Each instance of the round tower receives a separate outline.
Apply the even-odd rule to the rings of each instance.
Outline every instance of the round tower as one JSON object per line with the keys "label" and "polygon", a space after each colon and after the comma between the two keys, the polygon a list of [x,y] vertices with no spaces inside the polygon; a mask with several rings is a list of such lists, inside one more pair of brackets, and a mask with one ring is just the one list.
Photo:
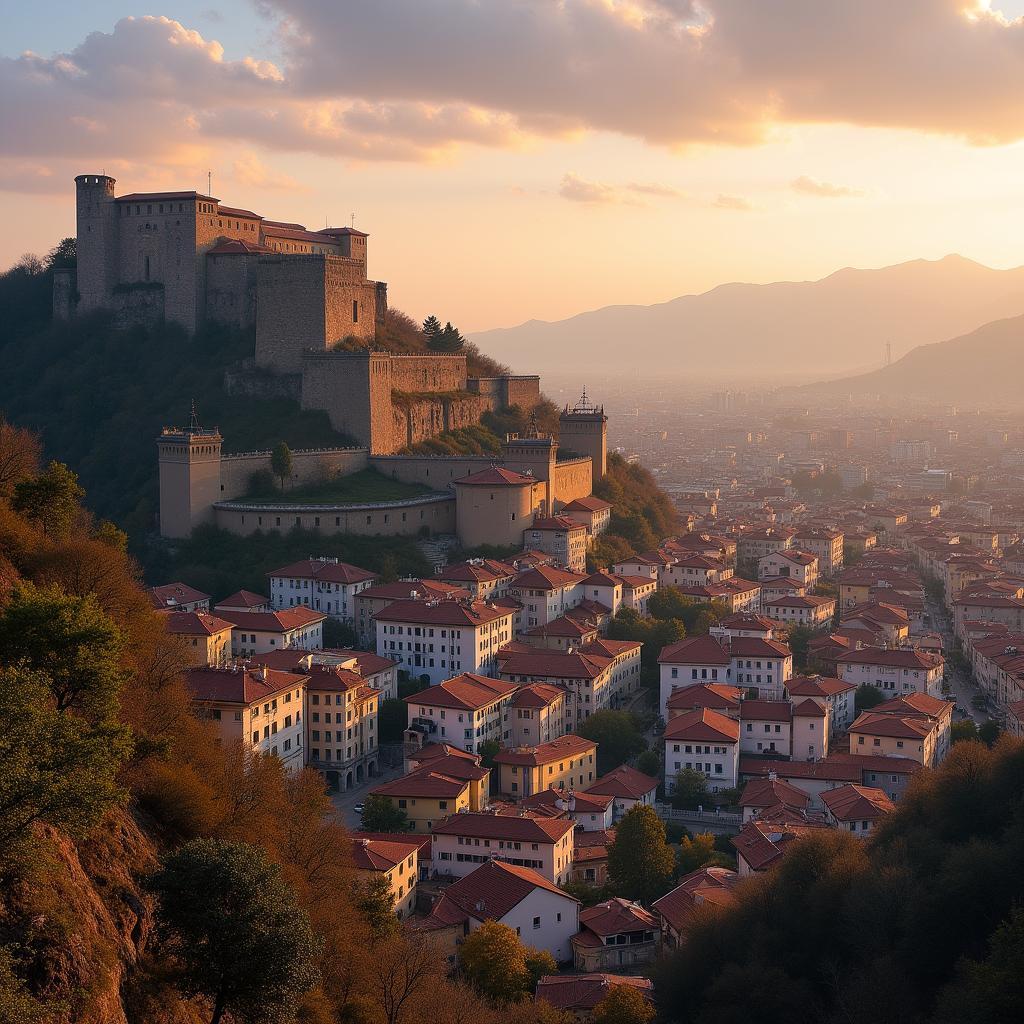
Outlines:
{"label": "round tower", "polygon": [[603,407],[598,407],[591,402],[584,387],[582,396],[575,406],[566,405],[560,416],[560,448],[574,452],[581,456],[589,456],[592,461],[593,482],[603,478],[607,470],[607,419]]}
{"label": "round tower", "polygon": [[84,311],[108,305],[117,276],[118,244],[118,211],[114,195],[115,178],[102,174],[84,174],[76,176],[77,248],[77,288],[79,295],[79,309]]}

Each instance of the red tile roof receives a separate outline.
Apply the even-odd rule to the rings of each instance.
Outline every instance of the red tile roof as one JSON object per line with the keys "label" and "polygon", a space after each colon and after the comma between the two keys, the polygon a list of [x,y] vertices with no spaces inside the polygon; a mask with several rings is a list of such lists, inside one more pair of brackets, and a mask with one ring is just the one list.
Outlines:
{"label": "red tile roof", "polygon": [[658,780],[646,775],[629,765],[622,765],[600,778],[586,789],[587,793],[607,794],[617,798],[623,798],[637,800],[641,799],[657,789]]}
{"label": "red tile roof", "polygon": [[824,792],[821,796],[822,802],[838,821],[863,820],[875,820],[896,809],[891,800],[881,789],[852,784]]}
{"label": "red tile roof", "polygon": [[578,498],[563,506],[562,512],[571,511],[594,512],[607,510],[612,508],[611,503],[592,495],[591,496]]}
{"label": "red tile roof", "polygon": [[767,777],[751,779],[744,788],[739,802],[742,807],[767,808],[780,804],[806,810],[810,803],[810,795],[783,779]]}
{"label": "red tile roof", "polygon": [[711,636],[697,636],[679,641],[664,648],[658,658],[660,664],[694,664],[728,666],[732,663],[729,651],[722,642]]}
{"label": "red tile roof", "polygon": [[677,933],[684,930],[698,908],[706,903],[712,905],[722,905],[730,902],[734,899],[733,889],[739,880],[737,872],[721,867],[704,867],[683,877],[678,885],[668,893],[653,902],[652,907]]}
{"label": "red tile roof", "polygon": [[788,693],[794,697],[828,697],[855,690],[857,685],[832,677],[808,676],[810,677],[794,677],[786,681],[784,685]]}
{"label": "red tile roof", "polygon": [[231,629],[232,623],[213,615],[203,612],[176,612],[165,613],[162,618],[169,633],[177,635],[212,636]]}
{"label": "red tile roof", "polygon": [[[664,732],[664,740],[690,740],[702,742],[723,742],[736,743],[739,738],[739,723],[709,708],[701,708],[680,715],[670,720]],[[741,707],[753,702],[745,701]]]}
{"label": "red tile roof", "polygon": [[553,532],[584,531],[588,528],[578,521],[566,516],[555,516],[551,517],[536,517],[528,529]]}
{"label": "red tile roof", "polygon": [[486,862],[445,889],[431,913],[438,925],[445,926],[467,918],[479,920],[500,920],[533,893],[539,889],[573,903],[579,902],[534,870],[505,862],[499,859]]}
{"label": "red tile roof", "polygon": [[324,559],[306,559],[285,566],[267,573],[268,577],[275,578],[315,579],[320,581],[344,584],[351,584],[377,578],[377,573],[343,562]]}
{"label": "red tile roof", "polygon": [[534,477],[509,470],[502,467],[494,466],[455,480],[455,485],[486,486],[523,486],[532,485],[538,482]]}
{"label": "red tile roof", "polygon": [[395,797],[415,797],[431,799],[456,799],[466,788],[467,780],[451,776],[440,771],[431,763],[414,772],[395,780],[383,784],[374,788],[371,793],[375,795]]}
{"label": "red tile roof", "polygon": [[600,676],[608,667],[610,660],[607,656],[590,655],[579,652],[568,652],[550,651],[538,649],[535,653],[514,653],[503,659],[501,669],[502,675],[565,679],[594,679]]}
{"label": "red tile roof", "polygon": [[150,587],[147,591],[153,607],[160,610],[174,609],[184,604],[188,604],[211,600],[209,595],[204,593],[183,583],[172,583],[170,584]]}
{"label": "red tile roof", "polygon": [[639,905],[620,897],[619,896],[585,909],[580,912],[579,920],[581,932],[588,931],[602,938],[625,932],[651,930],[657,930],[659,925],[655,916]]}
{"label": "red tile roof", "polygon": [[790,722],[792,715],[791,704],[787,701],[775,701],[756,699],[747,699],[742,702],[740,708],[740,715],[742,720],[751,720],[785,722]]}
{"label": "red tile roof", "polygon": [[517,688],[515,683],[470,673],[464,673],[403,698],[409,706],[440,707],[477,711],[514,692]]}
{"label": "red tile roof", "polygon": [[925,670],[937,668],[943,664],[943,657],[914,649],[904,648],[894,649],[874,647],[867,647],[841,654],[836,659],[837,664],[862,664],[871,665],[878,664],[892,667]]}
{"label": "red tile roof", "polygon": [[565,691],[560,687],[545,683],[532,683],[521,686],[513,696],[510,706],[514,708],[541,708],[546,707],[565,697]]}
{"label": "red tile roof", "polygon": [[669,710],[682,709],[686,710],[703,707],[719,710],[735,710],[739,707],[742,691],[737,687],[725,684],[699,683],[674,690],[669,698],[666,705]]}
{"label": "red tile roof", "polygon": [[243,612],[220,609],[221,615],[239,629],[245,631],[283,633],[324,621],[327,616],[323,613],[317,612],[303,605],[277,611],[257,612]]}
{"label": "red tile roof", "polygon": [[648,978],[600,973],[576,975],[552,975],[540,977],[535,994],[537,1000],[542,1000],[560,1009],[578,1013],[587,1013],[606,997],[613,988],[625,986],[639,989],[648,998],[653,1000],[653,984]]}
{"label": "red tile roof", "polygon": [[494,763],[522,766],[534,766],[543,765],[564,758],[573,758],[595,752],[597,748],[597,743],[574,734],[569,734],[543,744],[531,747],[503,748],[494,757]]}
{"label": "red tile roof", "polygon": [[246,590],[239,590],[220,601],[214,610],[218,610],[223,607],[228,608],[252,609],[269,606],[269,598]]}
{"label": "red tile roof", "polygon": [[435,600],[428,601],[410,600],[397,600],[375,614],[375,621],[411,623],[440,626],[479,626],[512,616],[511,609],[499,607],[490,602],[477,601]]}
{"label": "red tile roof", "polygon": [[575,826],[572,821],[550,818],[519,817],[481,813],[463,813],[450,817],[434,826],[433,835],[469,836],[483,838],[552,844],[572,832]]}
{"label": "red tile roof", "polygon": [[530,589],[549,590],[558,589],[577,584],[585,580],[585,576],[548,565],[541,565],[524,572],[517,576],[510,586],[516,589]]}
{"label": "red tile roof", "polygon": [[366,838],[355,835],[352,841],[352,855],[354,867],[359,870],[382,871],[389,871],[418,851],[419,847],[418,843]]}
{"label": "red tile roof", "polygon": [[307,680],[307,675],[260,668],[207,668],[188,669],[185,676],[186,684],[194,700],[203,702],[240,704],[247,706],[264,700],[283,691],[296,688]]}

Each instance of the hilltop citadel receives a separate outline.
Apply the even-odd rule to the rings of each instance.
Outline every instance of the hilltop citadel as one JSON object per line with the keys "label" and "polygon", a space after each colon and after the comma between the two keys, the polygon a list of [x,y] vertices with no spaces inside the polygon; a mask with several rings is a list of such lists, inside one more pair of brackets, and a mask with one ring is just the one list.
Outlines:
{"label": "hilltop citadel", "polygon": [[195,416],[188,428],[166,428],[158,440],[160,468],[160,530],[166,537],[185,537],[200,523],[213,523],[238,533],[301,527],[327,532],[377,534],[456,533],[465,544],[519,544],[533,520],[551,518],[572,502],[588,497],[606,467],[606,416],[585,398],[560,416],[561,433],[574,455],[560,459],[557,440],[535,429],[507,437],[500,456],[439,457],[396,454],[443,432],[479,423],[485,412],[515,407],[529,413],[541,399],[538,376],[469,377],[465,354],[394,355],[376,347],[387,313],[387,285],[367,277],[368,235],[349,226],[310,231],[301,224],[269,220],[250,210],[223,205],[219,198],[192,191],[116,194],[114,177],[86,173],[77,177],[77,269],[55,272],[54,315],[64,319],[99,309],[112,310],[120,324],[173,321],[191,333],[212,322],[254,332],[253,358],[234,377],[299,401],[303,409],[326,411],[332,426],[355,441],[354,447],[294,452],[291,486],[321,482],[372,467],[397,481],[430,489],[419,497],[398,502],[304,504],[243,500],[255,475],[270,471],[270,452],[224,455],[220,433],[202,429]]}

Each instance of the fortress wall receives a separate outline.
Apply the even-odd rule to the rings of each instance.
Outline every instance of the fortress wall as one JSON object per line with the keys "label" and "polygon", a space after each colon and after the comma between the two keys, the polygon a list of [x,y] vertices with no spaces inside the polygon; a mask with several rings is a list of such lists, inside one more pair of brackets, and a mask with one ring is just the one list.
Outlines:
{"label": "fortress wall", "polygon": [[399,502],[357,506],[320,506],[257,504],[214,507],[215,525],[237,534],[247,535],[259,531],[279,530],[285,532],[298,527],[326,534],[354,534],[368,536],[415,536],[425,529],[432,534],[450,534],[455,532],[456,522],[455,497],[446,498],[427,497]]}
{"label": "fortress wall", "polygon": [[308,343],[311,347],[322,348],[351,336],[366,340],[373,340],[376,334],[376,308],[377,296],[375,283],[366,280],[364,263],[359,260],[338,256],[323,256],[324,289],[324,335]]}
{"label": "fortress wall", "polygon": [[373,454],[385,454],[395,449],[395,431],[392,413],[390,359],[385,355],[376,355],[364,350],[359,352],[306,352],[303,357],[302,390],[301,404],[303,408],[325,410],[334,428],[347,434],[358,444],[368,447]]}
{"label": "fortress wall", "polygon": [[557,463],[553,467],[551,479],[552,513],[556,513],[564,505],[578,498],[590,496],[592,492],[592,460],[588,457]]}
{"label": "fortress wall", "polygon": [[[289,480],[291,486],[319,482],[337,476],[344,476],[366,468],[368,451],[364,448],[299,450],[292,452],[293,473]],[[271,453],[267,451],[222,455],[220,470],[220,500],[230,500],[244,495],[249,488],[250,479],[254,473],[271,472]]]}
{"label": "fortress wall", "polygon": [[227,254],[207,257],[206,318],[212,321],[233,326],[244,327],[254,322],[256,307],[256,277],[258,256],[254,254]]}
{"label": "fortress wall", "polygon": [[[256,365],[281,373],[297,373],[303,370],[302,350],[313,348],[321,350],[325,349],[325,289],[324,256],[262,256],[257,265],[257,285],[259,296],[256,314]],[[304,403],[304,408],[326,408],[326,406],[311,406]]]}
{"label": "fortress wall", "polygon": [[418,399],[393,405],[393,450],[421,442],[444,432],[478,424],[481,416],[489,407],[487,399],[474,396],[456,398],[440,397]]}
{"label": "fortress wall", "polygon": [[466,357],[459,355],[430,355],[426,356],[406,355],[391,356],[392,365],[393,385],[394,390],[417,393],[466,391],[467,387]]}
{"label": "fortress wall", "polygon": [[501,379],[505,382],[505,403],[506,407],[517,406],[526,411],[532,410],[539,402],[541,397],[540,382],[540,376],[509,376]]}
{"label": "fortress wall", "polygon": [[454,480],[488,468],[501,462],[497,456],[463,456],[457,457],[414,455],[370,456],[369,465],[386,475],[403,482],[423,484],[437,490],[444,490]]}
{"label": "fortress wall", "polygon": [[195,330],[200,320],[197,302],[196,222],[194,202],[174,202],[161,203],[117,204],[119,235],[119,253],[117,280],[121,286],[160,281],[164,287],[164,314],[168,320],[180,323],[189,330]]}

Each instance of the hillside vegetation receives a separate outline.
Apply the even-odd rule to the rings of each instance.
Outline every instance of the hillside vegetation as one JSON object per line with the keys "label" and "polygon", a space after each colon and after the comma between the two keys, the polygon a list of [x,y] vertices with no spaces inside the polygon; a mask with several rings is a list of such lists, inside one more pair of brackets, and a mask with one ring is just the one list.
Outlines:
{"label": "hillside vegetation", "polygon": [[446,961],[433,945],[399,929],[388,894],[356,882],[344,829],[334,817],[321,777],[311,770],[286,778],[279,761],[218,742],[215,726],[194,716],[182,674],[186,653],[150,606],[119,532],[90,518],[73,475],[58,465],[40,469],[37,442],[26,432],[5,427],[0,432],[0,699],[5,726],[0,741],[0,1020],[4,1024],[194,1024],[271,1021],[281,1024],[415,1024],[423,1019],[446,1024],[563,1024],[564,1019],[524,1002],[503,1008],[449,975]]}
{"label": "hillside vegetation", "polygon": [[[224,388],[224,372],[252,355],[252,333],[209,326],[193,337],[175,324],[119,330],[105,313],[81,317],[71,323],[50,323],[52,268],[74,263],[73,240],[67,240],[44,260],[28,257],[0,276],[0,366],[0,412],[13,422],[40,432],[47,452],[71,465],[87,487],[93,511],[127,529],[134,541],[153,530],[159,502],[155,440],[162,426],[186,423],[194,399],[203,425],[221,428],[225,453],[269,448],[282,439],[293,449],[353,444],[352,439],[332,428],[324,411],[304,411],[291,399],[228,395]],[[377,347],[397,353],[429,352],[428,340],[422,329],[400,311],[391,309]],[[473,344],[464,344],[470,375],[492,376],[508,370],[480,353]]]}
{"label": "hillside vegetation", "polygon": [[920,775],[897,808],[866,841],[831,829],[801,841],[775,870],[743,883],[737,903],[718,914],[699,914],[686,946],[667,957],[656,975],[659,1002],[665,1020],[706,1024],[749,1020],[752,998],[756,1000],[756,1018],[764,1024],[803,1020],[843,1024],[1008,1023],[1019,1019],[1024,999],[1024,875],[1024,742],[1005,738],[991,750],[979,742],[957,742],[940,768]]}

